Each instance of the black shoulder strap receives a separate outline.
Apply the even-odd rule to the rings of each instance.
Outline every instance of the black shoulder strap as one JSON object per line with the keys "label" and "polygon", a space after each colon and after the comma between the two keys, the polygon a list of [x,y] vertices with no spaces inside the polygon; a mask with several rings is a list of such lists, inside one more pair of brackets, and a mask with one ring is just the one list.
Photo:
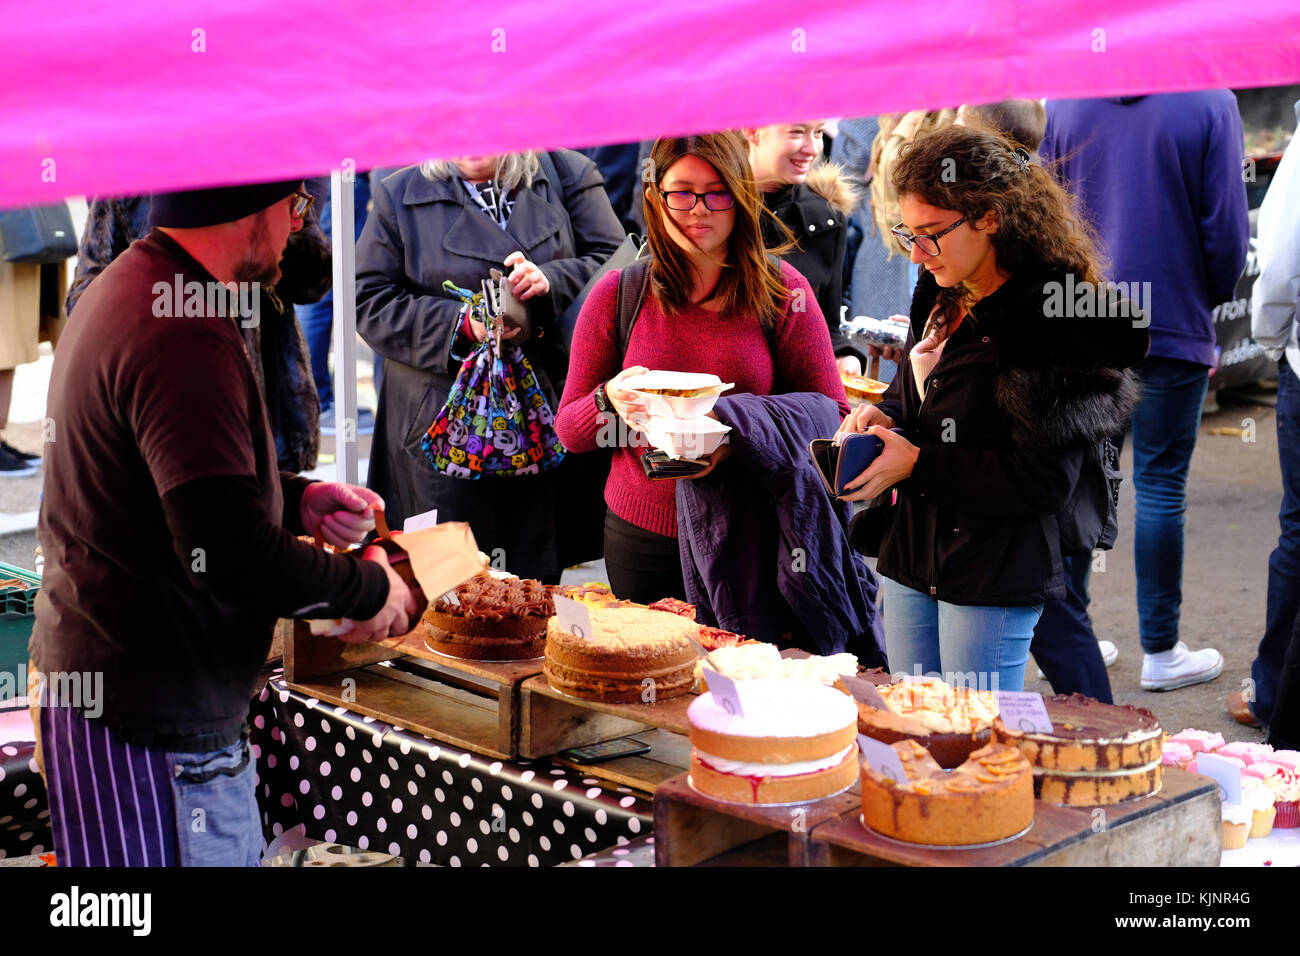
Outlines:
{"label": "black shoulder strap", "polygon": [[616,299],[617,339],[621,364],[629,345],[631,333],[647,294],[649,285],[649,259],[639,259],[619,271]]}

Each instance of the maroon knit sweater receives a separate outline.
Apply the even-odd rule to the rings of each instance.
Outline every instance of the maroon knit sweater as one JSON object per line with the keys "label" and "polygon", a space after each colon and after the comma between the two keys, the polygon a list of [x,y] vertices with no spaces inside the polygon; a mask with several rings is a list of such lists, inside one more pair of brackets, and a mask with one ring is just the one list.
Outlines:
{"label": "maroon knit sweater", "polygon": [[[779,379],[785,392],[820,392],[834,398],[844,415],[849,409],[834,358],[828,328],[807,280],[793,267],[782,262],[782,275],[788,289],[802,289],[803,312],[788,310],[778,321],[776,340],[780,368],[777,376],[767,338],[756,318],[735,316],[694,307],[673,318],[665,316],[652,292],[648,294],[632,332],[625,357],[618,354],[615,308],[618,271],[612,271],[599,281],[584,304],[575,328],[568,377],[554,426],[565,448],[577,452],[594,451],[603,421],[594,403],[593,390],[625,368],[640,365],[650,369],[714,374],[736,386],[726,394],[771,394],[774,382]],[[622,447],[616,452],[604,496],[613,513],[643,529],[674,538],[678,532],[674,480],[649,481],[638,460],[644,448]]]}

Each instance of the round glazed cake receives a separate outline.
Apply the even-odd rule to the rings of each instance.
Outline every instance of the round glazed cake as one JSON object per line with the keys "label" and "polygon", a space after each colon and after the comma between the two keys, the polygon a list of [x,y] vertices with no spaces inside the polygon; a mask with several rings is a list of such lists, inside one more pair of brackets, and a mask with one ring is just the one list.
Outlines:
{"label": "round glazed cake", "polygon": [[872,769],[868,761],[863,760],[861,778],[863,820],[870,829],[889,837],[911,843],[935,846],[966,846],[999,841],[1018,834],[1032,823],[1034,812],[1034,789],[1031,765],[1015,747],[992,743],[975,751],[956,768],[945,771],[916,740],[904,740],[891,745],[900,757],[908,782],[899,784]]}
{"label": "round glazed cake", "polygon": [[1162,782],[1162,732],[1157,718],[1148,710],[1131,706],[1107,705],[1078,694],[1044,697],[1044,703],[1054,729],[1051,733],[1008,728],[1000,719],[994,723],[994,740],[1019,748],[1034,768],[1035,791],[1039,799],[1054,804],[1083,807],[1108,805],[1158,792]]}
{"label": "round glazed cake", "polygon": [[757,679],[736,682],[745,716],[732,715],[711,693],[702,694],[688,709],[691,742],[690,781],[699,793],[736,803],[779,804],[813,800],[832,795],[851,785],[857,775],[856,708],[851,698],[821,683],[778,679]]}
{"label": "round glazed cake", "polygon": [[951,769],[960,765],[975,751],[991,742],[993,723],[998,713],[997,697],[991,692],[951,686],[940,679],[927,679],[876,685],[876,689],[889,706],[889,712],[859,702],[859,730],[865,735],[886,743],[912,740],[921,745],[942,768]]}
{"label": "round glazed cake", "polygon": [[426,645],[437,652],[464,659],[487,661],[505,661],[534,659],[542,656],[545,647],[547,621],[554,612],[552,599],[546,586],[538,581],[518,578],[498,579],[484,572],[460,584],[453,591],[459,604],[442,599],[433,602],[422,618],[426,634]]}
{"label": "round glazed cake", "polygon": [[573,697],[614,702],[650,702],[672,698],[688,692],[694,684],[694,665],[699,653],[691,639],[698,626],[680,615],[635,606],[631,607],[593,607],[588,610],[594,634],[581,638],[560,627],[558,618],[551,618],[547,625],[543,671],[552,687]]}

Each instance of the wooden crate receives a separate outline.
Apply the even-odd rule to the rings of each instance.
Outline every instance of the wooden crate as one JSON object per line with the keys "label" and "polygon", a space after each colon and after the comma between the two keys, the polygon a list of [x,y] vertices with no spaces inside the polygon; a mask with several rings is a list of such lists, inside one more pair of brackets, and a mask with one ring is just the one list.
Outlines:
{"label": "wooden crate", "polygon": [[403,636],[357,645],[311,635],[304,622],[297,622],[285,640],[285,678],[290,687],[301,693],[394,724],[474,752],[501,759],[519,756],[521,683],[541,672],[541,660],[497,663],[459,660],[440,655],[426,648],[422,626]]}
{"label": "wooden crate", "polygon": [[549,756],[560,750],[638,733],[654,727],[684,735],[690,732],[686,712],[695,695],[687,694],[654,703],[612,703],[579,699],[564,694],[551,687],[545,676],[536,676],[525,681],[521,689],[523,718],[521,728],[520,755],[529,758]]}
{"label": "wooden crate", "polygon": [[1036,802],[1034,823],[1028,834],[1014,841],[985,849],[939,850],[908,846],[886,840],[866,829],[860,821],[860,804],[813,829],[807,865],[822,866],[1218,866],[1221,846],[1220,803],[1217,785],[1209,778],[1166,767],[1162,791],[1151,797],[1102,808],[1070,808]]}
{"label": "wooden crate", "polygon": [[745,806],[723,803],[698,793],[689,786],[687,773],[682,773],[662,783],[655,791],[653,799],[656,867],[694,866],[778,834],[784,834],[787,866],[808,866],[814,848],[809,837],[820,827],[860,804],[860,797],[851,791],[821,800],[790,807]]}

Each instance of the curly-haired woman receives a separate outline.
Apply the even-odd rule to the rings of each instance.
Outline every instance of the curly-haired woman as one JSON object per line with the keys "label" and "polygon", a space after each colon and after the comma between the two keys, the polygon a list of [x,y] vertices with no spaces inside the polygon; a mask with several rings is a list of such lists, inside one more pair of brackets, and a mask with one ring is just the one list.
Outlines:
{"label": "curly-haired woman", "polygon": [[1025,153],[997,134],[951,126],[918,138],[893,170],[892,179],[900,198],[902,221],[894,231],[923,270],[911,307],[911,329],[898,375],[879,406],[863,406],[845,419],[840,432],[872,431],[886,443],[880,457],[852,484],[854,500],[868,500],[894,487],[898,493],[878,546],[889,663],[896,672],[941,672],[948,680],[1005,690],[1021,690],[1032,634],[1046,597],[1063,594],[1058,514],[1074,493],[1086,447],[1122,430],[1137,400],[1136,381],[1127,369],[1144,357],[1149,343],[1145,317],[1130,314],[1127,301],[1108,293],[1096,244],[1065,191]]}

